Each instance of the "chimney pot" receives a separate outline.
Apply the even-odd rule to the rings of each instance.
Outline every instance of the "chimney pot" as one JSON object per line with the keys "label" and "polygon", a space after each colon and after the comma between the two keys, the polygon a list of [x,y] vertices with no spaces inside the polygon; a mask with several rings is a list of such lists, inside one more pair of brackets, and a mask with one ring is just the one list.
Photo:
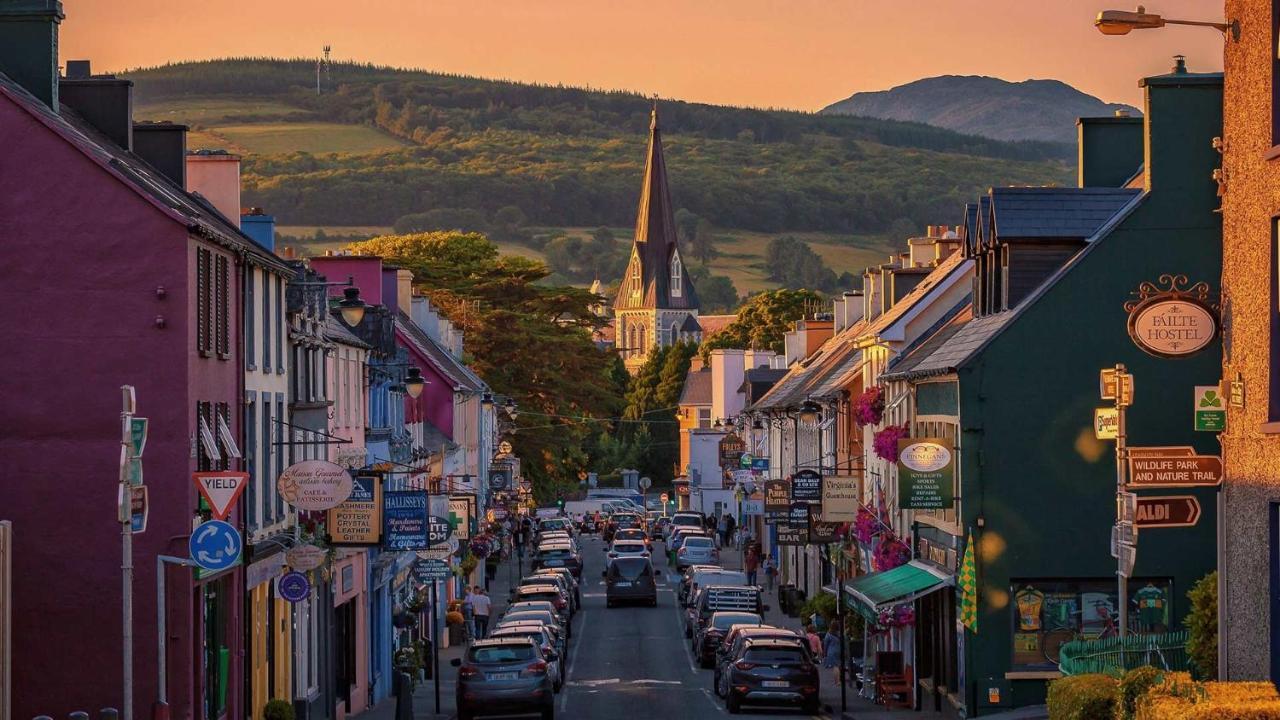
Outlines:
{"label": "chimney pot", "polygon": [[65,76],[68,79],[86,79],[92,76],[90,60],[67,60]]}
{"label": "chimney pot", "polygon": [[1175,63],[1172,69],[1173,74],[1187,74],[1188,71],[1186,65],[1185,56],[1180,54],[1174,56]]}

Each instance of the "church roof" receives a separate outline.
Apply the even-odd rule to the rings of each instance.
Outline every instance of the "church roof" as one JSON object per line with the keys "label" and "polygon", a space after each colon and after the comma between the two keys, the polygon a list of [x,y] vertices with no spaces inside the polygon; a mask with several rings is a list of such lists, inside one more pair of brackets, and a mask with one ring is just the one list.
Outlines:
{"label": "church roof", "polygon": [[676,228],[656,107],[656,103],[651,116],[651,130],[633,243],[633,253],[615,299],[614,310],[654,308],[675,309],[698,309],[698,301],[695,289],[687,269],[682,266],[680,295],[672,295],[671,288],[672,260],[678,253]]}

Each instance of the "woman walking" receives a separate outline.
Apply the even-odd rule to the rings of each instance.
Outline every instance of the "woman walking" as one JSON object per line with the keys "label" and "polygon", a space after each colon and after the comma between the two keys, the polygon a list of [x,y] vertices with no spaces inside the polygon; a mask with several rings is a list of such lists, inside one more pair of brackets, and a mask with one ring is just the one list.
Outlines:
{"label": "woman walking", "polygon": [[[842,628],[840,619],[836,618],[830,624],[827,631],[822,640],[824,663],[824,667],[828,669],[837,668],[841,661],[840,648],[840,635]],[[841,673],[838,668],[834,673],[836,683],[842,682]]]}

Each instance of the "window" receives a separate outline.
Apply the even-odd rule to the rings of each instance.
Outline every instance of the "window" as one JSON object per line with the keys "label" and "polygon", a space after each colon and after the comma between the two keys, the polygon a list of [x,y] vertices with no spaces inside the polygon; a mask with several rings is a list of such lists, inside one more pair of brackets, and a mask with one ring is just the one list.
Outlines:
{"label": "window", "polygon": [[703,429],[709,429],[711,426],[711,408],[704,408],[700,407],[698,410],[698,428]]}
{"label": "window", "polygon": [[673,254],[671,265],[671,295],[674,297],[680,297],[682,294],[682,266],[678,254]]}
{"label": "window", "polygon": [[[274,488],[276,478],[283,474],[284,468],[284,460],[286,448],[284,441],[285,402],[283,393],[276,393],[275,426],[275,436],[278,443],[275,455],[275,469],[268,482],[268,486]],[[274,517],[278,519],[283,518],[285,513],[283,501],[278,492],[273,492],[275,510]]]}
{"label": "window", "polygon": [[228,257],[218,254],[215,259],[215,271],[216,289],[214,295],[216,318],[215,330],[216,334],[216,351],[221,359],[230,359],[231,348],[230,337],[230,278]]}
{"label": "window", "polygon": [[276,347],[277,374],[284,374],[286,366],[284,355],[284,347],[286,334],[282,326],[283,310],[284,283],[282,278],[276,277],[275,307],[273,315],[276,331],[275,335]]}
{"label": "window", "polygon": [[[257,445],[258,441],[257,432],[257,417],[256,392],[246,392],[243,420],[244,426],[243,430],[246,444],[244,462],[245,470],[250,473],[250,488],[260,485],[262,476],[257,465],[258,458]],[[256,492],[250,492],[246,504],[246,523],[251,532],[258,527],[259,511]]]}
{"label": "window", "polygon": [[262,355],[263,372],[269,374],[272,369],[272,356],[273,330],[271,310],[272,306],[271,297],[271,277],[264,271],[263,276],[262,299],[262,328],[263,332]]}
{"label": "window", "polygon": [[641,269],[638,255],[633,252],[631,263],[631,279],[637,282],[641,280]]}
{"label": "window", "polygon": [[212,253],[208,248],[198,248],[196,260],[197,330],[197,350],[202,356],[211,354],[213,347],[213,325],[211,295],[211,290],[213,282]]}
{"label": "window", "polygon": [[[1116,579],[1094,579],[1076,580],[1016,579],[1011,581],[1010,594],[1013,600],[1009,607],[1012,636],[1012,664],[1016,667],[1038,667],[1056,670],[1060,646],[1080,636],[1091,639],[1116,636],[1118,619],[1118,589]],[[1161,634],[1171,630],[1172,583],[1167,579],[1134,579],[1128,581],[1128,624],[1132,634]]]}
{"label": "window", "polygon": [[677,323],[673,322],[670,328],[670,338],[669,345],[676,345],[679,341],[679,327]]}
{"label": "window", "polygon": [[261,397],[261,411],[262,419],[261,428],[262,458],[256,469],[257,471],[250,488],[254,493],[254,504],[260,508],[263,526],[268,525],[274,520],[274,504],[271,499],[275,485],[272,476],[272,462],[281,449],[273,444],[274,438],[272,416],[272,405],[270,393],[264,392]]}
{"label": "window", "polygon": [[245,326],[244,330],[245,358],[246,367],[251,370],[256,368],[256,353],[255,322],[256,318],[255,291],[257,271],[254,267],[247,267],[245,274],[244,307],[243,313]]}

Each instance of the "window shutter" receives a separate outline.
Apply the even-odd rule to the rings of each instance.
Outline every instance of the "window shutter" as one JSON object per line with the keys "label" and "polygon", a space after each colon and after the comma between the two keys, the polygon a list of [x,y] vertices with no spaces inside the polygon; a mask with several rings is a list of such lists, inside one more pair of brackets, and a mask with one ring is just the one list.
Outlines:
{"label": "window shutter", "polygon": [[220,254],[216,256],[216,327],[217,333],[216,337],[217,349],[219,356],[225,359],[230,357],[230,326],[229,319],[230,301],[229,292],[230,288],[229,265],[227,257]]}
{"label": "window shutter", "polygon": [[196,283],[197,305],[197,348],[200,353],[207,353],[210,349],[210,319],[209,286],[211,281],[210,262],[210,250],[200,247],[197,251],[197,272]]}

